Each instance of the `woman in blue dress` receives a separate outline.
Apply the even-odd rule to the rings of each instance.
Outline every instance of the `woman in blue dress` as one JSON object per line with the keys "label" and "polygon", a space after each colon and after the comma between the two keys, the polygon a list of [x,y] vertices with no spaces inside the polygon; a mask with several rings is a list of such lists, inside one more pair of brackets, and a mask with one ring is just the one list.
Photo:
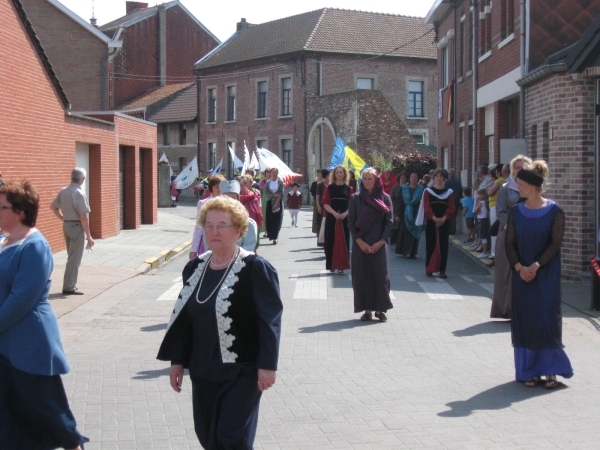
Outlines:
{"label": "woman in blue dress", "polygon": [[70,409],[61,376],[69,372],[69,365],[61,342],[58,322],[48,301],[53,265],[53,258],[48,242],[35,226],[39,209],[39,195],[29,181],[21,183],[9,183],[0,188],[0,227],[9,235],[0,245],[0,449],[13,449],[42,450],[60,448],[81,450],[88,440],[79,433],[73,413]]}
{"label": "woman in blue dress", "polygon": [[557,375],[567,378],[573,377],[573,370],[562,343],[561,282],[561,265],[560,252],[564,231],[564,213],[560,206],[552,200],[542,197],[542,186],[548,174],[548,168],[545,162],[537,160],[530,164],[525,163],[517,175],[517,183],[520,195],[525,201],[517,204],[510,209],[506,239],[506,251],[511,266],[516,272],[512,278],[512,342],[514,349],[516,379],[525,383],[526,387],[535,387],[541,382],[541,376],[546,375],[545,387],[549,389],[558,386]]}

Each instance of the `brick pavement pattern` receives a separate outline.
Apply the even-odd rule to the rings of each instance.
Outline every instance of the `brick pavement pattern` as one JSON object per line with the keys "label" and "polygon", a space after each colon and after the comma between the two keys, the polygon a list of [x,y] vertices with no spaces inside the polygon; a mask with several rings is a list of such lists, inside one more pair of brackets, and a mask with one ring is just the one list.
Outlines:
{"label": "brick pavement pattern", "polygon": [[[600,431],[597,425],[600,363],[600,321],[566,305],[564,309],[563,338],[576,375],[554,391],[528,389],[515,381],[509,323],[489,321],[490,297],[487,287],[494,281],[489,272],[461,252],[451,247],[447,281],[425,277],[423,256],[415,261],[391,255],[392,288],[395,298],[388,322],[360,322],[354,313],[350,276],[324,273],[324,255],[311,232],[310,210],[302,210],[298,229],[284,224],[278,246],[263,243],[259,250],[279,271],[284,311],[279,380],[263,397],[255,449],[338,449],[461,448],[598,448]],[[193,428],[190,381],[186,377],[181,394],[175,394],[168,385],[168,367],[155,359],[174,300],[170,300],[187,257],[183,254],[154,272],[122,281],[62,316],[59,321],[72,372],[63,379],[81,431],[92,439],[85,449],[200,449]],[[191,221],[181,218],[182,229]]]}

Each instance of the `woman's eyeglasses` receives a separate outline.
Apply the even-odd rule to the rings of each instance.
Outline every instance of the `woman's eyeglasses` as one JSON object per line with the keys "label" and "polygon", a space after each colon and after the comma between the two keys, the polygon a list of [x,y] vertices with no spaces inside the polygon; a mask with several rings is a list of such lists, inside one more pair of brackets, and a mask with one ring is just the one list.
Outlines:
{"label": "woman's eyeglasses", "polygon": [[218,225],[206,224],[203,229],[208,232],[212,232],[217,231],[220,233],[233,226],[234,225],[230,225],[220,224]]}

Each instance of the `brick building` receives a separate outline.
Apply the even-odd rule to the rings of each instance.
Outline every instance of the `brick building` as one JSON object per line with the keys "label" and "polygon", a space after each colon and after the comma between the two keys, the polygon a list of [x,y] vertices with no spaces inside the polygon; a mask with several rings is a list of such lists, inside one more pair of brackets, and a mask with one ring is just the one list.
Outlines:
{"label": "brick building", "polygon": [[104,238],[117,234],[121,228],[134,228],[143,223],[155,223],[157,219],[156,144],[156,128],[154,124],[130,117],[120,113],[96,111],[83,113],[68,109],[71,103],[31,22],[21,0],[0,0],[0,61],[0,77],[4,91],[0,99],[0,158],[4,180],[30,179],[39,191],[41,199],[40,212],[37,225],[48,240],[54,252],[64,249],[62,225],[48,207],[60,188],[69,183],[71,169],[76,165],[88,167],[88,177],[84,186],[91,203],[90,228],[94,238]]}
{"label": "brick building", "polygon": [[424,24],[420,18],[334,9],[322,9],[257,25],[251,25],[243,19],[238,23],[236,33],[195,65],[195,71],[198,76],[199,122],[199,165],[212,168],[222,156],[229,158],[226,145],[240,149],[245,141],[249,148],[264,147],[276,153],[294,171],[312,176],[314,170],[329,163],[336,135],[340,135],[368,161],[373,151],[386,154],[417,149],[415,139],[426,144],[437,141],[437,105],[436,50],[432,42],[432,27]]}
{"label": "brick building", "polygon": [[110,73],[112,98],[109,107],[115,109],[156,87],[194,81],[194,75],[192,71],[194,63],[219,45],[220,41],[193,15],[189,12],[179,0],[175,0],[152,7],[148,7],[148,3],[126,1],[126,15],[101,26],[100,30],[109,37],[123,41],[122,49],[113,57]]}
{"label": "brick building", "polygon": [[[588,43],[595,35],[593,22],[600,14],[600,0],[565,0],[525,2],[506,0],[436,0],[426,18],[427,23],[434,24],[438,49],[438,67],[440,96],[442,100],[438,143],[440,164],[460,170],[464,184],[470,185],[478,165],[490,163],[507,163],[515,154],[522,153],[547,160],[550,168],[550,186],[547,195],[557,200],[565,210],[568,219],[562,256],[563,274],[569,279],[580,280],[589,273],[589,256],[598,251],[595,232],[598,228],[598,169],[596,116],[598,97],[594,52]],[[584,61],[573,55],[586,53],[581,48],[587,45],[588,54]]]}

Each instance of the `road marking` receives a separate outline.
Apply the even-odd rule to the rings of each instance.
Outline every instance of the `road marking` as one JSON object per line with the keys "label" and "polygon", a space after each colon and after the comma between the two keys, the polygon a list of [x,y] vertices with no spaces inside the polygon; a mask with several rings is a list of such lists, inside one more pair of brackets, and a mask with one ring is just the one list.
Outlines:
{"label": "road marking", "polygon": [[292,274],[289,279],[293,281],[296,281],[298,277],[298,274]]}
{"label": "road marking", "polygon": [[479,283],[480,286],[491,294],[493,295],[494,289],[494,284],[492,283]]}
{"label": "road marking", "polygon": [[445,283],[444,279],[440,278],[433,278],[438,282]]}
{"label": "road marking", "polygon": [[179,276],[179,277],[173,280],[172,283],[182,282],[182,276]]}
{"label": "road marking", "polygon": [[408,281],[412,282],[416,281],[415,278],[414,278],[411,276],[405,276],[405,277]]}
{"label": "road marking", "polygon": [[321,270],[318,279],[311,278],[297,279],[293,299],[320,299],[327,300],[327,278],[328,270]]}
{"label": "road marking", "polygon": [[457,300],[464,299],[462,295],[458,294],[451,286],[446,283],[418,282],[420,286],[430,299]]}
{"label": "road marking", "polygon": [[462,278],[467,282],[472,283],[470,282],[474,282],[475,281],[470,278],[471,277],[465,276],[464,275],[460,277]]}
{"label": "road marking", "polygon": [[157,297],[157,301],[173,301],[177,300],[179,293],[180,292],[182,288],[182,284],[181,280],[174,284],[168,289],[158,298]]}

